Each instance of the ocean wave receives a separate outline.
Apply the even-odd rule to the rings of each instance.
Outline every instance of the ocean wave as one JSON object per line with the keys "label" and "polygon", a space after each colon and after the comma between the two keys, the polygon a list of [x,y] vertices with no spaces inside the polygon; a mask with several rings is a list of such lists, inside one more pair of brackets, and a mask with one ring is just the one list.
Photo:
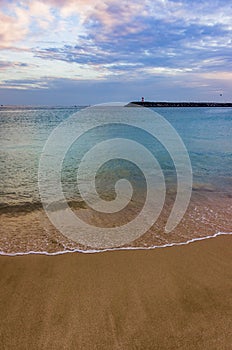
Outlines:
{"label": "ocean wave", "polygon": [[232,235],[232,232],[217,232],[217,233],[207,236],[189,239],[189,240],[182,242],[175,242],[162,245],[158,246],[158,245],[142,247],[127,247],[111,248],[95,250],[96,249],[82,250],[80,249],[66,250],[54,252],[40,251],[14,252],[16,253],[7,253],[3,251],[0,251],[0,256],[8,256],[12,257],[16,256],[33,255],[39,255],[54,256],[66,254],[71,253],[78,253],[89,254],[100,253],[116,251],[124,251],[133,250],[131,251],[140,250],[152,250],[158,248],[165,248],[177,246],[182,246],[190,244],[199,241],[215,238],[219,236],[228,235]]}

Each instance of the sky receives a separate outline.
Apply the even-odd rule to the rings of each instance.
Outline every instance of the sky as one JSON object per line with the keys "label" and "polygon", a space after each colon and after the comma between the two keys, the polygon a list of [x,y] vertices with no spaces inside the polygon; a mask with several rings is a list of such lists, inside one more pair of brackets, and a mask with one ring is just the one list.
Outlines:
{"label": "sky", "polygon": [[40,1],[26,0],[20,1],[0,0],[0,104],[41,105],[84,105],[115,101],[131,101],[140,100],[142,96],[151,101],[232,101],[232,2],[227,0],[130,0],[45,0]]}

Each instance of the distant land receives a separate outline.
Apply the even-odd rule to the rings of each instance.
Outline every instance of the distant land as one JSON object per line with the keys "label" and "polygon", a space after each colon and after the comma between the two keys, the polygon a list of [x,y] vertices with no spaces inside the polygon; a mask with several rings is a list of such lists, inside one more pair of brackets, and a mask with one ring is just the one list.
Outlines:
{"label": "distant land", "polygon": [[161,102],[141,101],[132,101],[134,102],[130,102],[127,106],[131,106],[134,104],[145,107],[232,107],[232,103],[224,102],[225,103],[221,102]]}

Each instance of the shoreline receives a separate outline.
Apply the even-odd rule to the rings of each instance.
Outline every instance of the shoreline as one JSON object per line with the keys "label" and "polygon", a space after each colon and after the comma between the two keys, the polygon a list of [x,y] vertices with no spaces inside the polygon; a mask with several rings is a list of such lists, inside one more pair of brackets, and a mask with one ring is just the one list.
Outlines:
{"label": "shoreline", "polygon": [[[22,211],[18,207],[1,214],[2,234],[0,238],[0,255],[11,256],[34,254],[49,255],[57,255],[76,252],[85,253],[95,253],[105,251],[140,250],[152,250],[159,248],[173,246],[185,245],[195,241],[208,239],[214,237],[231,234],[231,214],[232,210],[231,203],[231,198],[226,196],[220,197],[218,193],[198,192],[197,190],[192,198],[184,217],[179,224],[170,234],[166,234],[164,230],[170,210],[172,206],[172,197],[167,201],[160,216],[153,226],[146,232],[133,241],[120,247],[106,248],[97,248],[83,245],[81,241],[72,241],[69,237],[62,234],[50,221],[46,214],[42,209],[29,205]],[[83,220],[95,226],[109,227],[107,225],[111,224],[111,218],[100,217],[90,210],[84,207],[83,203],[78,203],[78,208],[77,205],[72,206],[73,212]],[[121,214],[114,217],[112,222],[123,222],[124,217]],[[128,214],[133,214],[134,207]],[[63,215],[62,208],[59,215]]]}
{"label": "shoreline", "polygon": [[21,256],[36,255],[53,256],[57,256],[67,254],[72,254],[76,253],[85,254],[94,254],[110,252],[125,251],[142,251],[169,248],[188,245],[197,242],[210,239],[216,238],[220,236],[228,236],[232,235],[232,232],[217,232],[214,234],[202,237],[193,238],[183,242],[177,242],[169,243],[164,245],[146,246],[136,247],[138,246],[122,247],[112,248],[108,248],[96,250],[92,249],[86,250],[78,249],[58,251],[57,252],[39,251],[18,252],[14,253],[5,253],[4,251],[0,251],[0,256],[13,257]]}
{"label": "shoreline", "polygon": [[100,254],[67,254],[54,257],[33,255],[14,257],[0,256],[0,301],[1,322],[0,329],[0,340],[2,349],[94,349],[109,350],[128,349],[169,350],[186,349],[190,350],[203,349],[229,349],[232,342],[232,297],[231,293],[232,283],[232,239],[228,236],[221,236],[211,240],[205,240],[184,246],[176,246],[171,249],[157,249],[153,250],[108,252]]}

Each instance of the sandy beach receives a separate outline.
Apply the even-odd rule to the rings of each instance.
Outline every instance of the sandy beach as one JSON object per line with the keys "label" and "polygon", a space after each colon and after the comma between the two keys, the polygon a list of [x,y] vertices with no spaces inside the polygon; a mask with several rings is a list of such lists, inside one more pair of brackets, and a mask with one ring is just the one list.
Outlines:
{"label": "sandy beach", "polygon": [[139,251],[120,251],[92,254],[77,253],[54,256],[33,255],[14,257],[0,256],[0,294],[1,306],[0,349],[136,349],[224,349],[231,349],[232,339],[232,241],[231,236],[221,236],[180,246]]}

